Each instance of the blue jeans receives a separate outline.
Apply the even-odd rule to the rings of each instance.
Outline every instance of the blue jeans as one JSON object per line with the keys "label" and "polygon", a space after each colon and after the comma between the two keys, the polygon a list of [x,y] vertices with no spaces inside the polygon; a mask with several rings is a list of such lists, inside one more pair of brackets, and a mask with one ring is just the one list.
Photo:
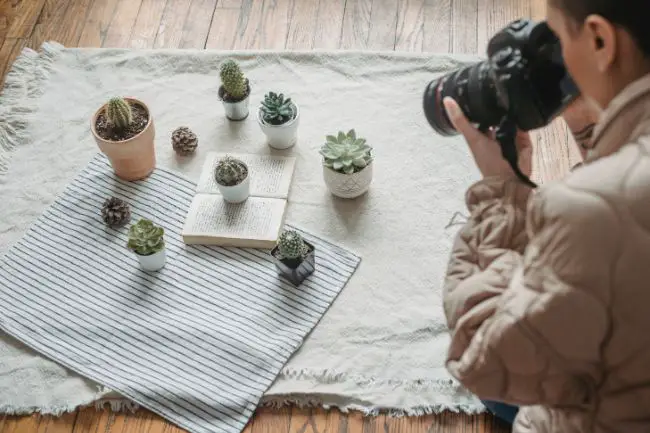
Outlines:
{"label": "blue jeans", "polygon": [[494,416],[511,425],[513,424],[515,417],[518,412],[518,407],[514,406],[504,403],[492,401],[486,401],[482,400],[482,402]]}

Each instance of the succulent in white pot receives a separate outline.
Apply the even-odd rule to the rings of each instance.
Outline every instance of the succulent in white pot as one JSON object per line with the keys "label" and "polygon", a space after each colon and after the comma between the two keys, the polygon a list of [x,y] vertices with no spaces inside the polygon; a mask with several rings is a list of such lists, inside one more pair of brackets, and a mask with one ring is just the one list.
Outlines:
{"label": "succulent in white pot", "polygon": [[249,114],[249,98],[251,91],[249,81],[244,75],[239,65],[233,59],[228,59],[220,66],[220,73],[221,85],[218,90],[219,97],[223,104],[226,117],[230,120],[237,121],[246,119]]}
{"label": "succulent in white pot", "polygon": [[232,203],[240,203],[244,201],[249,197],[250,189],[250,173],[247,165],[242,160],[227,155],[217,162],[214,173],[216,183],[225,201]]}
{"label": "succulent in white pot", "polygon": [[342,198],[355,198],[367,192],[371,183],[373,175],[373,162],[372,147],[366,143],[366,139],[357,137],[355,130],[351,129],[347,134],[340,130],[337,136],[331,135],[326,136],[326,143],[321,146],[320,153],[323,158],[323,174],[325,183],[332,194]]}
{"label": "succulent in white pot", "polygon": [[281,93],[269,92],[265,96],[258,111],[258,122],[263,132],[266,136],[268,145],[273,148],[278,149],[286,149],[292,147],[296,142],[300,117],[299,106],[288,97]]}
{"label": "succulent in white pot", "polygon": [[129,237],[127,247],[135,253],[143,269],[149,271],[156,271],[160,269],[165,265],[166,261],[164,234],[164,229],[155,225],[153,222],[147,219],[141,219],[129,228]]}

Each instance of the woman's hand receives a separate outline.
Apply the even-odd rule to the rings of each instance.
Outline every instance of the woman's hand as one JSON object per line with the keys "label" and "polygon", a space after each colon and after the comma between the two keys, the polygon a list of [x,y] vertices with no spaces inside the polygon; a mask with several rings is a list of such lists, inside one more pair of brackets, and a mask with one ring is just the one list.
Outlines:
{"label": "woman's hand", "polygon": [[[455,101],[448,97],[443,100],[449,118],[455,129],[463,135],[469,146],[479,170],[484,177],[490,177],[494,176],[508,178],[517,177],[507,161],[503,158],[500,145],[496,140],[493,134],[483,134],[471,124]],[[532,170],[532,142],[529,134],[519,130],[516,140],[518,155],[518,165],[523,174],[530,177]]]}

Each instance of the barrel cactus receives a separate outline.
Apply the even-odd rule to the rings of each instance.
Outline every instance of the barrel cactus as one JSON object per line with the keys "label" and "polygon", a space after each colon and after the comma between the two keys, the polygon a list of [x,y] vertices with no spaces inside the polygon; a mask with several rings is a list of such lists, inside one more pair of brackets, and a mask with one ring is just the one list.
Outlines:
{"label": "barrel cactus", "polygon": [[225,157],[219,160],[215,168],[215,179],[217,183],[223,186],[234,186],[239,184],[245,180],[248,175],[248,167],[244,162],[236,158],[226,155]]}
{"label": "barrel cactus", "polygon": [[165,247],[164,236],[164,229],[155,225],[153,222],[147,219],[140,219],[137,223],[132,225],[129,230],[128,248],[135,252],[136,254],[144,256],[155,254],[160,251]]}
{"label": "barrel cactus", "polygon": [[274,92],[270,92],[265,95],[264,101],[262,101],[260,109],[262,112],[264,122],[274,125],[281,125],[293,119],[296,114],[296,110],[295,106],[291,100],[291,98],[285,98],[283,94],[278,94]]}
{"label": "barrel cactus", "polygon": [[108,102],[106,106],[106,116],[109,123],[114,127],[122,130],[128,128],[131,123],[132,123],[133,119],[131,107],[126,100],[120,97],[113,97]]}
{"label": "barrel cactus", "polygon": [[248,83],[239,65],[233,60],[229,59],[222,64],[220,70],[220,76],[224,91],[228,95],[235,100],[242,100],[246,97],[248,90]]}
{"label": "barrel cactus", "polygon": [[309,253],[309,249],[307,245],[300,234],[293,230],[285,230],[279,237],[277,243],[277,251],[280,259],[296,260],[304,258]]}
{"label": "barrel cactus", "polygon": [[321,148],[319,152],[324,158],[323,162],[325,166],[337,172],[345,174],[350,174],[361,171],[373,161],[372,148],[366,143],[366,139],[357,137],[354,129],[352,129],[346,134],[340,130],[337,136],[330,135],[326,136],[326,142]]}

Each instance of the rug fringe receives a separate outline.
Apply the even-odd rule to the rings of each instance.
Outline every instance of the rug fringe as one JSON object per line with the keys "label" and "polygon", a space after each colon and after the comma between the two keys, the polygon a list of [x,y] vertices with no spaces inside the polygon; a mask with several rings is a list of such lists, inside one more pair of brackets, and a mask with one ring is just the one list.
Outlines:
{"label": "rug fringe", "polygon": [[49,77],[53,62],[64,47],[64,46],[56,42],[44,42],[41,47],[39,52],[29,48],[24,48],[13,64],[5,79],[4,89],[0,95],[0,177],[6,174],[9,168],[10,152],[17,146],[23,144],[28,137],[27,128],[30,115],[36,110],[36,102],[38,98],[44,91],[44,83]]}

